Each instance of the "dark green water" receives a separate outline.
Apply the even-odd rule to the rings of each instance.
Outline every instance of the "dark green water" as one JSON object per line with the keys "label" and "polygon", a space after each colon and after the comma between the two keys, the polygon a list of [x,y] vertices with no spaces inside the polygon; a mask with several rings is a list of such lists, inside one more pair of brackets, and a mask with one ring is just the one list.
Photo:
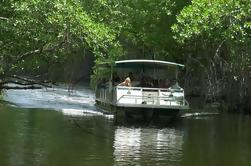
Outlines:
{"label": "dark green water", "polygon": [[[4,104],[0,104],[0,166],[93,166],[134,165],[151,166],[155,165],[162,166],[234,166],[251,166],[251,117],[239,115],[223,115],[179,118],[175,121],[169,124],[153,125],[128,125],[118,126],[114,124],[112,117],[103,115],[95,109],[95,105],[90,105],[90,91],[85,91],[82,93],[88,96],[78,95],[68,97],[67,101],[74,101],[64,105],[60,104],[60,107],[68,107],[70,108],[60,110],[58,104],[55,111],[47,108],[41,109],[30,108],[34,105],[34,101],[28,102],[29,93],[18,98],[18,92],[9,92],[8,99],[16,102],[22,99],[22,103],[29,103],[27,108],[11,107]],[[88,102],[80,104],[82,108],[90,111],[80,112],[76,112],[79,101],[76,96],[84,97],[88,98]],[[41,104],[42,100],[38,100],[37,105]],[[57,101],[63,99],[57,97]],[[71,105],[74,109],[70,109]]]}

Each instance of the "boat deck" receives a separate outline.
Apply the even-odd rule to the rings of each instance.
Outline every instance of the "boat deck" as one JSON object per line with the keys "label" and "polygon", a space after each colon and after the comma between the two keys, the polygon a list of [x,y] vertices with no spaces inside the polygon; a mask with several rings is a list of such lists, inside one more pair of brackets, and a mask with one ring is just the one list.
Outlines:
{"label": "boat deck", "polygon": [[99,96],[96,100],[102,103],[103,102],[118,107],[138,108],[169,109],[188,109],[189,105],[187,101],[185,100],[184,96],[184,92],[182,88],[178,89],[174,89],[168,88],[169,89],[157,88],[132,87],[117,86],[113,88],[113,93],[111,94],[109,93],[109,89],[104,88],[99,91]]}

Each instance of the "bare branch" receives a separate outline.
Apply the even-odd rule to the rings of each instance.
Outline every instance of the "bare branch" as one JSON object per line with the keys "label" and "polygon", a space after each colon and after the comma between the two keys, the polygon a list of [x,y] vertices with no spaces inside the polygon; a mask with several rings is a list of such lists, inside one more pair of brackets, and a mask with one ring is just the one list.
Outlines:
{"label": "bare branch", "polygon": [[42,49],[42,48],[34,50],[33,50],[25,53],[17,57],[21,57],[19,58],[17,59],[19,60],[24,59],[28,56],[34,54],[40,53]]}
{"label": "bare branch", "polygon": [[229,66],[229,63],[223,58],[219,56],[219,52],[226,40],[223,40],[219,45],[216,50],[214,57],[215,59],[218,58],[219,59],[228,66]]}
{"label": "bare branch", "polygon": [[215,56],[219,56],[219,51],[221,48],[223,44],[226,40],[223,40],[219,45],[217,49],[216,48]]}
{"label": "bare branch", "polygon": [[[39,81],[31,79],[29,79],[15,75],[6,75],[6,78],[14,79],[18,79],[16,80],[15,81],[11,80],[8,80],[5,82],[9,83],[13,83],[21,85],[35,85],[33,84],[41,85],[41,86],[50,88],[53,86],[47,84],[51,83],[52,82],[46,81]],[[22,81],[23,81],[26,83],[19,82]],[[20,81],[16,81],[18,80]]]}
{"label": "bare branch", "polygon": [[23,87],[17,86],[1,86],[1,89],[9,90],[10,89],[42,89],[42,87],[32,86],[27,86]]}
{"label": "bare branch", "polygon": [[53,46],[48,48],[44,48],[44,46],[41,47],[41,48],[27,52],[22,54],[17,57],[20,57],[16,60],[18,61],[22,60],[32,55],[37,54],[43,53],[46,52],[51,52],[55,51],[61,47],[64,43],[64,42],[65,41],[61,42]]}
{"label": "bare branch", "polygon": [[9,20],[9,18],[4,17],[0,17],[0,20]]}

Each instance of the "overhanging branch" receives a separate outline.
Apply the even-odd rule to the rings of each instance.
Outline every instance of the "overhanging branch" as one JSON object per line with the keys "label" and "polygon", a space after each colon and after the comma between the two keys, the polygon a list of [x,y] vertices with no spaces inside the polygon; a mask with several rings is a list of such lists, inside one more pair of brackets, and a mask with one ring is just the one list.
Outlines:
{"label": "overhanging branch", "polygon": [[29,89],[42,89],[42,87],[34,86],[27,86],[23,87],[17,86],[5,86],[7,85],[3,86],[2,85],[1,89],[10,90],[10,89],[14,89],[18,90],[18,89],[22,90]]}
{"label": "overhanging branch", "polygon": [[56,51],[64,44],[64,41],[61,42],[51,47],[45,48],[44,47],[46,46],[43,46],[40,48],[30,51],[27,52],[17,56],[18,57],[20,57],[16,60],[18,61],[23,60],[28,57],[35,54],[39,54],[47,52],[51,52]]}
{"label": "overhanging branch", "polygon": [[3,17],[0,16],[0,20],[9,20],[9,18]]}

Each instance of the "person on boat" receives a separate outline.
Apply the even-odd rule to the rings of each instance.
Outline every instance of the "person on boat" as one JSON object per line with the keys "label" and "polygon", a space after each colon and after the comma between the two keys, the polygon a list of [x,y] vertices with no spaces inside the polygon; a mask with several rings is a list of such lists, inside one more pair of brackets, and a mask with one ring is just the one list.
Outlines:
{"label": "person on boat", "polygon": [[163,88],[168,88],[172,86],[170,85],[172,85],[170,80],[168,79],[164,79],[166,80],[160,80],[160,86],[158,87]]}
{"label": "person on boat", "polygon": [[154,81],[153,83],[154,80],[149,76],[143,76],[141,80],[140,85],[142,87],[154,87]]}
{"label": "person on boat", "polygon": [[133,78],[133,76],[132,71],[131,73],[130,71],[128,75],[122,83],[118,84],[118,86],[126,86],[131,87],[131,81]]}

